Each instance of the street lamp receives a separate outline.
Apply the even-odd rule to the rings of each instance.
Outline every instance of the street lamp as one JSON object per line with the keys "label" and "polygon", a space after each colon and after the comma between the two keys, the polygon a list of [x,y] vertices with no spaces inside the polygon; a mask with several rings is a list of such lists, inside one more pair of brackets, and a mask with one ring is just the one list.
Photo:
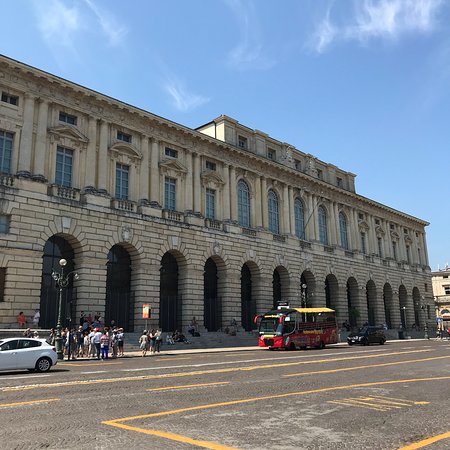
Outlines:
{"label": "street lamp", "polygon": [[306,295],[307,285],[304,283],[300,285],[301,291],[301,306],[304,308],[308,307],[307,306],[307,299]]}
{"label": "street lamp", "polygon": [[429,339],[428,330],[427,315],[424,311],[428,308],[427,307],[424,303],[425,298],[426,297],[422,296],[422,303],[420,307],[423,312],[424,322],[424,339]]}
{"label": "street lamp", "polygon": [[67,264],[67,260],[63,258],[59,260],[59,264],[61,268],[61,272],[57,272],[52,268],[52,276],[59,290],[58,307],[58,316],[56,328],[56,334],[55,345],[58,359],[63,361],[63,353],[61,332],[62,324],[61,325],[62,317],[62,306],[63,290],[69,285],[70,276],[73,276],[74,281],[79,279],[79,275],[74,271],[64,274],[64,268]]}
{"label": "street lamp", "polygon": [[403,317],[404,321],[403,322],[405,330],[405,334],[406,333],[407,327],[406,308],[406,306],[402,306],[404,307],[401,307],[401,309],[403,312]]}

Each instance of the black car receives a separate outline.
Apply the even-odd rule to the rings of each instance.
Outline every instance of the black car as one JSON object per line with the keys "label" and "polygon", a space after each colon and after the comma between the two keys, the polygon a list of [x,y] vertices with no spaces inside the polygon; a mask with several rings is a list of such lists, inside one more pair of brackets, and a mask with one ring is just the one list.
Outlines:
{"label": "black car", "polygon": [[373,343],[377,343],[382,345],[386,342],[386,338],[383,327],[366,326],[356,333],[352,333],[347,337],[347,341],[349,345],[357,344],[364,345],[369,345]]}

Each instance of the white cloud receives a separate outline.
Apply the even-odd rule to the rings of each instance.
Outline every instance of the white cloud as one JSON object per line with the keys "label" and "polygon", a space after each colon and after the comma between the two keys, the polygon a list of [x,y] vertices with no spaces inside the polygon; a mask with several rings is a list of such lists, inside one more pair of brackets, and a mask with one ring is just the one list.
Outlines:
{"label": "white cloud", "polygon": [[239,26],[241,36],[238,43],[229,53],[227,57],[227,63],[232,67],[239,70],[257,69],[262,70],[272,67],[275,63],[273,59],[264,54],[264,48],[262,44],[262,40],[260,27],[255,9],[253,3],[248,1],[244,3],[242,0],[224,0],[235,16]]}
{"label": "white cloud", "polygon": [[102,30],[109,40],[110,44],[114,46],[122,43],[124,37],[128,31],[126,27],[120,26],[113,16],[109,12],[105,11],[101,11],[91,0],[84,0],[86,4],[90,9],[96,17],[100,24]]}
{"label": "white cloud", "polygon": [[355,0],[354,5],[354,15],[352,21],[340,25],[331,23],[329,16],[331,11],[327,11],[327,17],[322,21],[312,39],[312,45],[316,51],[323,52],[333,41],[342,40],[355,40],[361,42],[366,42],[371,39],[385,39],[396,40],[409,33],[427,33],[433,31],[436,25],[435,16],[443,0]]}
{"label": "white cloud", "polygon": [[210,101],[210,99],[202,96],[188,91],[183,82],[179,80],[172,77],[172,79],[166,82],[164,87],[170,96],[176,109],[182,112],[187,112],[193,110],[202,105]]}

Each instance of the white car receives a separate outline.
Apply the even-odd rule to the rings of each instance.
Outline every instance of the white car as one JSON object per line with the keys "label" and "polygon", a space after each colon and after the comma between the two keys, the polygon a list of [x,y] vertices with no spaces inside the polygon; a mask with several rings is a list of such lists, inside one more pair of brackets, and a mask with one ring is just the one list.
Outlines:
{"label": "white car", "polygon": [[53,366],[57,364],[57,354],[54,346],[49,345],[45,339],[21,338],[8,338],[0,340],[0,371],[11,370],[22,370],[27,369],[31,371],[46,372]]}

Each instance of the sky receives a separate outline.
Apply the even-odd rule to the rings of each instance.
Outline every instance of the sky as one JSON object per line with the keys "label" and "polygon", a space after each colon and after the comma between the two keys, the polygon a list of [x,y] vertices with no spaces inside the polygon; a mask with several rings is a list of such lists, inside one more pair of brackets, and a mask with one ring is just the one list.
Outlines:
{"label": "sky", "polygon": [[2,0],[2,25],[0,29],[0,53],[194,129],[223,114],[230,116],[249,127],[260,130],[324,161],[356,174],[356,191],[361,195],[429,222],[426,228],[430,266],[434,271],[450,262],[450,241],[447,229],[450,218],[447,187],[450,169],[450,0],[101,0]]}

